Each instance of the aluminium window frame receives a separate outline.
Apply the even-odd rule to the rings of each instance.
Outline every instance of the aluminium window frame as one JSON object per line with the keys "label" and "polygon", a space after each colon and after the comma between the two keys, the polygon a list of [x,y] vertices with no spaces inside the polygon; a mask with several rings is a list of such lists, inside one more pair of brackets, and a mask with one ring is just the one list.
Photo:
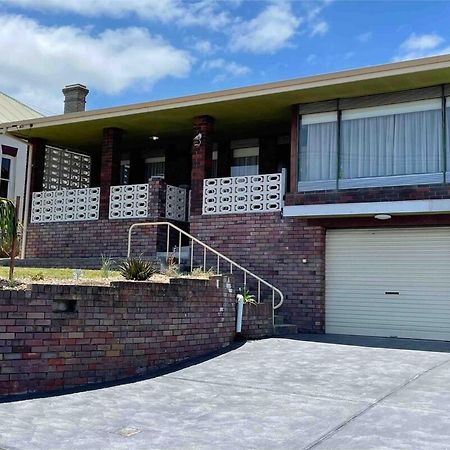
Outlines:
{"label": "aluminium window frame", "polygon": [[[322,113],[300,114],[298,130],[298,171],[300,175],[300,156],[301,128],[304,123],[302,119],[303,116],[316,116],[333,113],[337,115],[338,126],[337,135],[337,157],[338,163],[336,180],[323,180],[302,182],[297,179],[297,189],[298,193],[313,191],[323,191],[377,187],[389,187],[434,184],[441,184],[450,181],[450,172],[446,166],[448,146],[445,128],[442,132],[443,145],[441,154],[443,171],[431,173],[413,174],[372,177],[350,178],[346,179],[340,178],[340,161],[342,144],[341,133],[341,121],[367,117],[377,117],[381,115],[385,115],[434,110],[442,110],[442,127],[446,128],[446,109],[450,103],[450,96],[445,97],[443,89],[441,98],[434,98],[368,107],[340,110],[338,100],[336,110]],[[381,114],[376,114],[378,110]]]}

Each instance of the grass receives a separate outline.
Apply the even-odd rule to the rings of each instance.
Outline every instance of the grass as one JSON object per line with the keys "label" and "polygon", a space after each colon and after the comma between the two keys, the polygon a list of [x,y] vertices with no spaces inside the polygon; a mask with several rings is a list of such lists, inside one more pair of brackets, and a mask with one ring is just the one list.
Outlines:
{"label": "grass", "polygon": [[[39,277],[39,273],[43,275],[43,280],[70,280],[74,279],[74,270],[67,268],[38,268],[16,267],[14,271],[14,278],[19,279],[32,279],[35,277]],[[82,269],[82,274],[81,279],[85,279],[102,280],[102,270],[94,270]],[[0,278],[8,278],[9,267],[0,267]],[[120,276],[119,272],[115,271],[109,271],[109,278],[115,278]]]}
{"label": "grass", "polygon": [[[81,277],[78,281],[74,275],[74,269],[66,268],[47,268],[25,267],[16,267],[14,271],[14,279],[16,284],[23,285],[35,282],[44,282],[54,283],[60,280],[62,284],[70,284],[74,281],[78,283],[87,284],[89,279],[95,284],[99,283],[103,284],[107,284],[111,281],[124,279],[121,275],[119,271],[108,271],[108,277],[105,277],[105,271],[101,269],[94,270],[88,269],[81,269]],[[202,268],[194,269],[192,273],[180,273],[176,267],[170,267],[167,273],[159,274],[155,274],[150,277],[149,281],[160,283],[168,283],[171,278],[176,278],[180,277],[206,279],[210,278],[215,273],[212,269],[205,271]],[[8,278],[9,268],[0,266],[0,285]]]}

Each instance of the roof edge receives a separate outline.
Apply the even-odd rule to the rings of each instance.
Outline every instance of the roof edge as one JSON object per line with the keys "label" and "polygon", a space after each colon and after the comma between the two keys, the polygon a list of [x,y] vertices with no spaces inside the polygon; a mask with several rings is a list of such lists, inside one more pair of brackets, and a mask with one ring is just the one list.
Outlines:
{"label": "roof edge", "polygon": [[391,76],[446,68],[450,68],[450,54],[377,65],[286,80],[204,93],[113,107],[37,118],[4,123],[0,125],[0,132],[30,128],[50,126],[137,114],[154,111],[184,107],[246,98],[312,88],[355,81],[361,81]]}

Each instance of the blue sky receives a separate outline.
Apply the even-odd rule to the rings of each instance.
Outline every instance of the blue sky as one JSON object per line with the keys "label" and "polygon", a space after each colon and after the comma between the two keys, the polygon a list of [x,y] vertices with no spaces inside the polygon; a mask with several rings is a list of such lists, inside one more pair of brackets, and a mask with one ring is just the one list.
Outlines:
{"label": "blue sky", "polygon": [[88,98],[88,109],[119,105],[285,79],[450,52],[450,37],[448,22],[450,15],[450,1],[329,0],[307,1],[204,0],[194,1],[168,0],[0,0],[0,45],[3,50],[0,90],[47,114],[62,112],[62,86],[78,82],[86,84],[91,91]]}

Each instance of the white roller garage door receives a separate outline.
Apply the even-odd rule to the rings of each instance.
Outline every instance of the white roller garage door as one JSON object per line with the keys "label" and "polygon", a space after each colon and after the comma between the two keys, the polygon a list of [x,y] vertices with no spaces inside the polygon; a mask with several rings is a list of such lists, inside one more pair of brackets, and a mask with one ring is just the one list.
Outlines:
{"label": "white roller garage door", "polygon": [[393,336],[411,338],[450,340],[450,228],[422,228],[329,230],[327,234],[326,253],[326,332],[331,333],[376,336]]}

